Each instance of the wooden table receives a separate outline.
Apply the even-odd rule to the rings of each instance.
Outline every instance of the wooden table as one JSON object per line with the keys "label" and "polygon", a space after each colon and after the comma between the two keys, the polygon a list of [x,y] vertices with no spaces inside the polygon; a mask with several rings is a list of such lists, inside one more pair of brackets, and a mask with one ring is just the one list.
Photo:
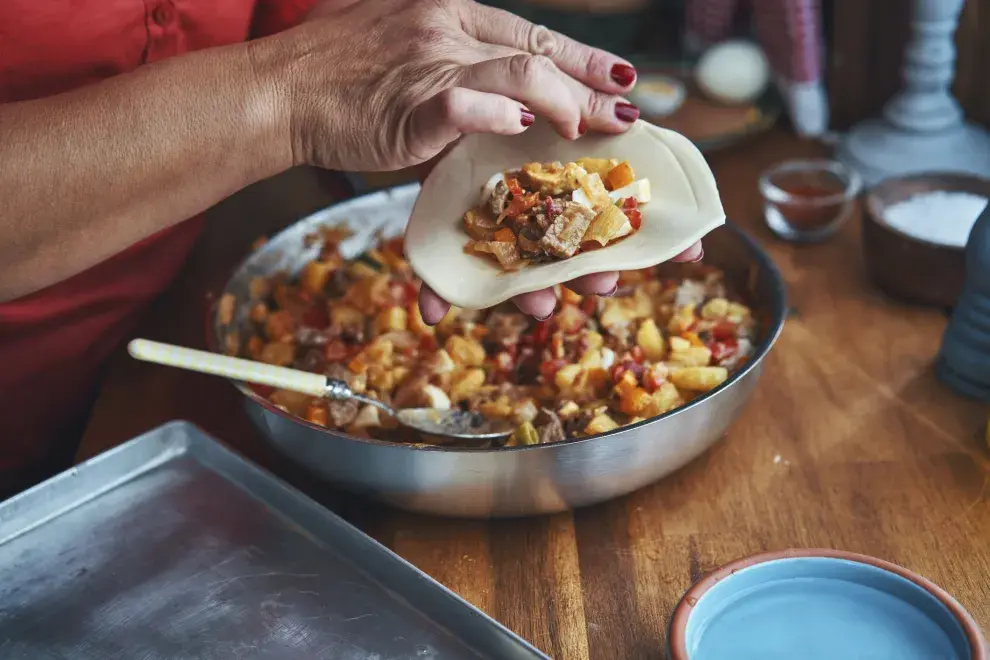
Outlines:
{"label": "wooden table", "polygon": [[[762,225],[756,182],[762,168],[782,158],[819,154],[823,150],[778,131],[747,145],[710,156],[729,216],[753,233],[768,249],[786,278],[793,314],[768,360],[755,397],[724,441],[672,477],[611,503],[550,517],[496,522],[449,521],[407,514],[335,492],[295,469],[268,449],[243,415],[237,393],[224,381],[133,362],[121,350],[111,363],[79,456],[83,459],[173,418],[188,419],[307,492],[556,658],[661,658],[668,616],[683,592],[697,577],[740,555],[789,547],[831,547],[871,554],[914,569],[951,591],[990,632],[990,499],[987,450],[981,439],[987,407],[960,399],[937,383],[930,368],[947,318],[942,312],[904,307],[885,300],[867,283],[861,260],[857,219],[826,245],[799,247],[774,240]],[[262,184],[218,206],[209,231],[176,284],[146,319],[141,335],[196,346],[203,345],[206,291],[218,289],[255,237],[327,203],[311,172],[299,171]]]}

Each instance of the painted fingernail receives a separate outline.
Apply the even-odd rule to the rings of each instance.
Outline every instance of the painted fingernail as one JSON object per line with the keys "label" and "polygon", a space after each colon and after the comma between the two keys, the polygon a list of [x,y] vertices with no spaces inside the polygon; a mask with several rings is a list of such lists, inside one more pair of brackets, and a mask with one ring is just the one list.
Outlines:
{"label": "painted fingernail", "polygon": [[694,259],[686,263],[697,263],[703,260],[704,256],[704,248],[702,247],[698,256]]}
{"label": "painted fingernail", "polygon": [[614,296],[618,289],[618,283],[616,283],[609,292],[601,294],[598,294],[602,297],[609,297]]}
{"label": "painted fingernail", "polygon": [[613,66],[610,73],[612,80],[619,85],[625,87],[630,85],[636,80],[636,71],[632,66],[620,63]]}
{"label": "painted fingernail", "polygon": [[629,103],[621,102],[616,104],[615,109],[615,114],[618,119],[627,122],[633,122],[638,119],[640,112],[637,106]]}
{"label": "painted fingernail", "polygon": [[521,110],[521,124],[525,127],[529,127],[534,123],[535,119],[535,115],[527,110]]}
{"label": "painted fingernail", "polygon": [[577,129],[579,135],[584,135],[588,129],[587,122],[583,119],[579,121]]}

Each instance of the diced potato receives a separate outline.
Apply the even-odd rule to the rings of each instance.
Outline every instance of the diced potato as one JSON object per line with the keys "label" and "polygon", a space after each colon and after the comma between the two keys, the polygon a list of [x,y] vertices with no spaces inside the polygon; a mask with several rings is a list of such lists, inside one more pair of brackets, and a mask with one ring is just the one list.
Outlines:
{"label": "diced potato", "polygon": [[384,366],[391,366],[394,352],[394,344],[390,339],[384,338],[376,338],[367,346],[364,352],[366,354],[369,364],[378,364]]}
{"label": "diced potato", "polygon": [[362,312],[351,306],[339,303],[331,303],[328,310],[332,326],[348,327],[363,326],[366,318]]}
{"label": "diced potato", "polygon": [[700,338],[697,333],[691,331],[687,331],[689,332],[684,332],[680,335],[689,342],[691,346],[696,347],[701,347],[705,346],[704,342]]}
{"label": "diced potato", "polygon": [[558,416],[562,419],[568,419],[576,415],[580,412],[580,408],[576,402],[569,400],[565,401],[558,407],[557,412]]}
{"label": "diced potato", "polygon": [[264,324],[268,316],[269,312],[268,307],[262,302],[257,302],[250,310],[249,317],[254,323]]}
{"label": "diced potato", "polygon": [[375,406],[368,404],[361,409],[351,424],[351,427],[358,429],[372,428],[381,426],[380,413],[380,409]]}
{"label": "diced potato", "polygon": [[583,298],[584,297],[569,289],[559,286],[554,289],[559,292],[558,295],[562,304],[579,305]]}
{"label": "diced potato", "polygon": [[524,422],[515,430],[506,442],[506,446],[523,446],[539,444],[539,435],[534,426],[529,422]]}
{"label": "diced potato", "polygon": [[636,344],[642,349],[645,356],[652,361],[657,361],[663,358],[665,351],[664,339],[660,331],[655,322],[652,318],[647,318],[641,324],[636,335]]}
{"label": "diced potato", "polygon": [[408,319],[408,329],[416,334],[420,336],[435,336],[436,331],[434,327],[426,324],[421,314],[419,307],[418,302],[414,301],[409,304],[407,317]]}
{"label": "diced potato", "polygon": [[240,335],[236,330],[227,333],[224,337],[224,346],[225,354],[229,356],[236,356],[240,350]]}
{"label": "diced potato", "polygon": [[340,266],[338,263],[319,261],[321,260],[314,260],[305,264],[299,276],[299,282],[302,289],[313,294],[319,294],[323,292],[324,288],[336,269]]}
{"label": "diced potato", "polygon": [[575,305],[567,304],[569,305],[561,305],[555,319],[557,328],[561,331],[567,333],[573,333],[577,332],[584,327],[587,322],[587,316],[580,308]]}
{"label": "diced potato", "polygon": [[739,303],[731,302],[730,301],[726,315],[726,319],[734,323],[740,323],[751,317],[751,312],[748,307]]}
{"label": "diced potato", "polygon": [[683,367],[703,367],[708,365],[711,360],[711,350],[704,346],[689,346],[683,350],[671,350],[668,360],[672,365],[677,365]]}
{"label": "diced potato", "polygon": [[422,389],[425,399],[428,403],[428,407],[443,410],[448,410],[451,406],[451,401],[445,392],[435,385],[425,384]]}
{"label": "diced potato", "polygon": [[622,304],[622,300],[610,298],[604,301],[604,306],[599,316],[600,325],[605,328],[613,328],[628,324],[635,319],[635,312]]}
{"label": "diced potato", "polygon": [[603,433],[619,428],[619,425],[610,417],[606,414],[603,413],[595,416],[584,429],[584,434],[593,435]]}
{"label": "diced potato", "polygon": [[583,342],[590,348],[598,349],[602,347],[604,343],[604,340],[601,334],[592,330],[588,330],[583,335]]}
{"label": "diced potato", "polygon": [[309,422],[321,426],[326,427],[328,424],[328,414],[325,405],[321,402],[311,402],[308,407],[305,414],[304,419]]}
{"label": "diced potato", "polygon": [[389,392],[396,384],[391,368],[372,362],[368,367],[367,372],[367,382],[371,387],[380,392]]}
{"label": "diced potato", "polygon": [[290,343],[280,342],[269,342],[263,348],[258,358],[258,361],[278,366],[288,366],[292,364],[295,354],[295,345]]}
{"label": "diced potato", "polygon": [[449,310],[441,320],[434,326],[437,333],[444,335],[449,335],[453,333],[455,329],[460,316],[463,310],[455,305],[451,305]]}
{"label": "diced potato", "polygon": [[442,349],[438,349],[426,362],[431,374],[437,375],[451,373],[456,369],[456,364],[446,350]]}
{"label": "diced potato", "polygon": [[556,373],[554,379],[554,383],[561,392],[570,392],[576,379],[582,370],[581,366],[576,364],[567,364],[559,369]]}
{"label": "diced potato", "polygon": [[611,203],[601,209],[585,231],[582,242],[595,242],[603,246],[634,231],[633,227],[628,218],[621,209]]}
{"label": "diced potato", "polygon": [[483,364],[486,356],[484,347],[477,341],[463,337],[459,335],[452,335],[447,340],[445,344],[445,348],[457,366],[467,367],[479,366]]}
{"label": "diced potato", "polygon": [[470,369],[455,375],[452,381],[449,393],[449,397],[452,403],[459,403],[467,399],[476,392],[484,385],[485,377],[485,371],[476,367],[475,369]]}
{"label": "diced potato", "polygon": [[633,416],[637,415],[646,416],[652,416],[646,413],[653,401],[651,395],[642,388],[638,387],[632,387],[624,391],[620,396],[620,409],[623,413]]}
{"label": "diced potato", "polygon": [[378,335],[393,331],[406,331],[408,327],[408,312],[402,307],[393,305],[382,310],[375,319],[373,326],[374,335]]}
{"label": "diced potato", "polygon": [[614,207],[602,180],[598,174],[594,173],[587,176],[581,180],[581,188],[591,205],[596,211],[600,211],[608,207]]}
{"label": "diced potato", "polygon": [[256,360],[258,359],[264,347],[264,341],[258,335],[252,335],[248,341],[246,347],[246,353],[249,358]]}
{"label": "diced potato", "polygon": [[296,325],[294,320],[289,311],[283,310],[279,310],[269,314],[266,319],[265,324],[265,334],[268,339],[275,341],[279,341],[291,337],[295,330]]}
{"label": "diced potato", "polygon": [[607,176],[610,170],[614,168],[618,163],[617,159],[592,158],[587,157],[578,159],[576,163],[583,168],[590,174],[594,173],[597,174],[604,180]]}
{"label": "diced potato", "polygon": [[602,359],[601,350],[594,348],[589,348],[584,352],[579,361],[580,366],[585,369],[596,367],[600,368],[602,365]]}
{"label": "diced potato", "polygon": [[286,390],[277,390],[269,397],[272,402],[286,411],[298,416],[303,416],[309,405],[311,398],[309,395],[293,392]]}
{"label": "diced potato", "polygon": [[615,384],[614,388],[616,392],[620,397],[638,386],[638,383],[635,374],[628,370],[624,371],[619,381]]}
{"label": "diced potato", "polygon": [[682,337],[678,336],[673,336],[669,338],[669,344],[671,353],[675,353],[687,351],[691,348],[691,343]]}
{"label": "diced potato", "polygon": [[668,323],[668,331],[673,334],[678,334],[690,330],[697,321],[694,310],[694,306],[690,305],[683,305],[678,307]]}
{"label": "diced potato", "polygon": [[617,190],[632,183],[635,179],[635,175],[632,167],[627,161],[623,161],[610,170],[607,175],[605,182],[610,190]]}
{"label": "diced potato", "polygon": [[518,402],[512,411],[512,416],[518,423],[527,422],[531,422],[537,417],[539,410],[533,399],[527,399]]}
{"label": "diced potato", "polygon": [[497,419],[506,419],[512,417],[514,412],[513,406],[510,402],[508,398],[504,396],[500,396],[494,401],[490,401],[484,402],[479,405],[479,410],[486,418]]}
{"label": "diced potato", "polygon": [[673,383],[665,382],[654,392],[652,396],[658,411],[654,414],[661,414],[675,408],[683,403],[682,398],[677,388]]}
{"label": "diced potato", "polygon": [[677,388],[699,392],[703,392],[713,389],[727,380],[729,371],[723,367],[685,367],[671,370],[670,380]]}
{"label": "diced potato", "polygon": [[701,318],[712,320],[724,318],[728,314],[729,308],[729,301],[724,298],[713,298],[704,304],[700,311]]}
{"label": "diced potato", "polygon": [[236,300],[234,296],[229,293],[225,293],[220,299],[217,306],[217,315],[219,323],[223,325],[229,325],[234,319]]}
{"label": "diced potato", "polygon": [[374,314],[378,309],[386,304],[391,300],[390,289],[390,276],[379,273],[361,262],[355,262],[365,266],[372,274],[368,275],[351,285],[346,294],[344,300],[350,305],[368,316]]}

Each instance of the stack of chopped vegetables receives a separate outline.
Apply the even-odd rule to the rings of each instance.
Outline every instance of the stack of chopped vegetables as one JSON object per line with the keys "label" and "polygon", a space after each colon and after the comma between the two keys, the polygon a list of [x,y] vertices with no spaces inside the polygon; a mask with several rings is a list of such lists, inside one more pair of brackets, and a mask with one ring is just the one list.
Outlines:
{"label": "stack of chopped vegetables", "polygon": [[529,264],[569,258],[583,251],[603,247],[638,230],[643,219],[638,206],[650,201],[649,179],[636,179],[630,163],[613,159],[582,158],[575,162],[529,163],[517,171],[498,173],[483,187],[480,204],[463,215],[465,228],[471,239],[467,245],[468,252],[493,257],[504,270],[515,270]]}
{"label": "stack of chopped vegetables", "polygon": [[[271,364],[298,368],[346,380],[354,390],[399,407],[459,408],[510,421],[518,427],[507,445],[546,443],[601,433],[670,411],[724,382],[752,354],[755,325],[750,309],[728,291],[720,271],[702,264],[672,265],[621,273],[619,291],[613,297],[581,296],[560,287],[558,312],[548,321],[536,322],[508,304],[484,312],[453,308],[435,328],[425,325],[417,307],[418,282],[405,259],[401,239],[384,242],[355,260],[343,260],[337,248],[345,234],[333,229],[323,232],[321,255],[304,265],[296,277],[281,276],[253,281],[247,327],[235,327],[234,300],[227,296],[219,302],[220,322],[230,329],[226,351]],[[404,442],[439,442],[401,428],[375,407],[350,401],[329,401],[283,390],[257,389],[278,407],[311,423],[365,437]]]}

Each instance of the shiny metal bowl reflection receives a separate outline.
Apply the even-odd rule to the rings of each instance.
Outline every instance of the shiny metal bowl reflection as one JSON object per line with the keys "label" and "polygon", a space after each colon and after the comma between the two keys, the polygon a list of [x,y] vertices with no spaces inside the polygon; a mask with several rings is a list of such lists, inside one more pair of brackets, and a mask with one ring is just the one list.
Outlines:
{"label": "shiny metal bowl reflection", "polygon": [[[495,449],[472,449],[416,446],[356,438],[316,426],[279,410],[242,383],[233,383],[244,394],[249,417],[277,449],[330,483],[407,510],[446,516],[481,518],[543,514],[594,504],[634,491],[677,470],[709,448],[725,434],[749,400],[761,372],[763,361],[782,329],[786,307],[783,280],[770,258],[743,232],[729,224],[706,237],[706,261],[725,270],[729,281],[745,290],[762,328],[753,358],[726,383],[689,404],[658,417],[600,435],[545,445]],[[233,295],[239,304],[233,327],[245,322],[251,279],[279,272],[294,272],[317,253],[318,247],[306,247],[304,238],[319,226],[345,224],[357,232],[344,246],[346,256],[364,251],[381,231],[390,236],[401,232],[418,190],[416,185],[376,193],[325,209],[304,219],[277,235],[236,269],[224,292]],[[215,322],[211,343],[214,350],[232,329]]]}

